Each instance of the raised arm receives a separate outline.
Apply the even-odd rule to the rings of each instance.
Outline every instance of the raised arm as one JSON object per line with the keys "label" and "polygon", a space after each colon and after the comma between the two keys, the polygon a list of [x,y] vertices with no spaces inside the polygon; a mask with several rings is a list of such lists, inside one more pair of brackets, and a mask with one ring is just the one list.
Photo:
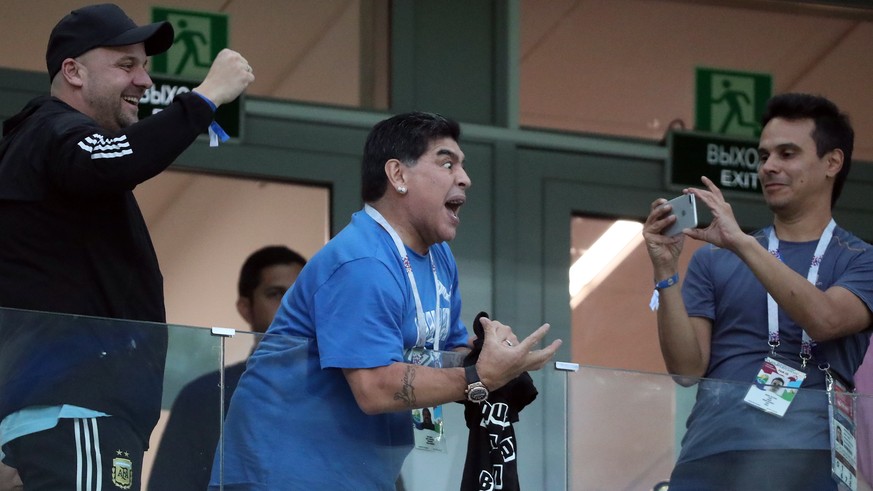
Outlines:
{"label": "raised arm", "polygon": [[752,237],[742,232],[736,224],[730,205],[726,203],[720,190],[705,176],[703,180],[707,190],[695,189],[691,191],[712,211],[714,220],[706,229],[690,230],[688,236],[709,242],[732,251],[746,264],[782,309],[816,341],[825,341],[857,333],[869,327],[873,321],[873,314],[859,297],[841,286],[833,286],[823,291],[808,281],[806,277],[797,273],[771,254]]}
{"label": "raised arm", "polygon": [[[672,374],[693,377],[703,377],[709,364],[711,333],[712,325],[708,319],[688,316],[681,293],[681,277],[674,285],[659,289],[659,306],[657,310],[657,318],[660,346],[667,370]],[[664,198],[652,202],[650,213],[645,223],[643,233],[648,253],[653,266],[654,284],[678,275],[679,270],[678,262],[684,243],[684,235],[670,237],[660,234],[676,220],[675,216],[670,215],[671,207]]]}

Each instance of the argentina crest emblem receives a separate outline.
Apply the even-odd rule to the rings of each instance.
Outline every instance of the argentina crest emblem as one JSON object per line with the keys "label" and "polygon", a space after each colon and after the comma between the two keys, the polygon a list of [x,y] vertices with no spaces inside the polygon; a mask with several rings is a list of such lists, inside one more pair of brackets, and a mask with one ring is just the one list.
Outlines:
{"label": "argentina crest emblem", "polygon": [[112,479],[113,484],[122,489],[130,489],[133,481],[133,476],[132,463],[130,459],[119,457],[113,458]]}

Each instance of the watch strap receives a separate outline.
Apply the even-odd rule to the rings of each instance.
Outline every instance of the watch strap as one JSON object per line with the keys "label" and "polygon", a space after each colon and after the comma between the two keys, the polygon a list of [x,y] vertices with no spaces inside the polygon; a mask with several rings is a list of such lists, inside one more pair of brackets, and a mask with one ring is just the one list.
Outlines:
{"label": "watch strap", "polygon": [[475,364],[471,365],[465,366],[465,375],[466,381],[468,386],[476,382],[479,382],[480,380]]}

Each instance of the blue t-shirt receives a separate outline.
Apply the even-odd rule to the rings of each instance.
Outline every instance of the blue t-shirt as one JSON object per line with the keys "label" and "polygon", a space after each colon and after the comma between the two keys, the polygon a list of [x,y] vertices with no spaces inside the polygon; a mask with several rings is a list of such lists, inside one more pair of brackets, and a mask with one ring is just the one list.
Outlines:
{"label": "blue t-shirt", "polygon": [[[414,296],[398,252],[388,233],[364,212],[354,213],[351,223],[306,264],[291,290],[287,292],[269,330],[250,359],[231,402],[225,425],[224,462],[224,489],[382,489],[391,490],[413,443],[411,411],[369,415],[360,410],[341,369],[382,367],[404,360],[404,350],[415,346],[418,334]],[[439,289],[441,348],[448,350],[467,345],[467,330],[460,320],[461,305],[456,264],[448,246],[443,243],[430,246],[440,285],[435,285],[430,259],[407,249],[428,325],[426,348],[433,347],[437,293]],[[218,488],[218,456],[213,467],[212,488]]]}
{"label": "blue t-shirt", "polygon": [[[745,403],[744,398],[769,353],[767,313],[767,292],[744,262],[730,251],[707,244],[695,253],[687,271],[682,294],[689,316],[706,318],[712,321],[711,355],[705,379],[698,386],[697,400],[687,423],[687,429],[679,459],[680,463],[727,451],[758,449],[829,449],[827,405],[824,374],[816,366],[825,362],[847,383],[852,384],[855,372],[862,362],[870,341],[870,330],[815,345],[802,387],[783,417],[768,414]],[[838,226],[822,260],[816,285],[822,292],[835,285],[848,289],[873,311],[873,248]],[[779,308],[780,345],[777,350],[778,359],[796,368],[800,367],[801,328]],[[780,241],[779,248],[782,259],[792,270],[806,277],[818,241],[796,243]],[[763,247],[767,246],[769,228],[753,234]]]}

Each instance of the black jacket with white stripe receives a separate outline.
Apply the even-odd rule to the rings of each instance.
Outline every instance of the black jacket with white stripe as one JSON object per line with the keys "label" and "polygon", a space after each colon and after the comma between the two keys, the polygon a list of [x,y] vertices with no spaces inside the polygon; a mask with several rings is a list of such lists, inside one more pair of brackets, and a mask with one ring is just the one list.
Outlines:
{"label": "black jacket with white stripe", "polygon": [[83,317],[34,317],[26,312],[0,311],[0,418],[28,406],[73,404],[125,418],[133,424],[147,447],[148,437],[159,415],[167,335],[165,323],[162,276],[145,222],[132,192],[135,186],[165,170],[209,125],[214,115],[208,104],[195,94],[180,94],[168,108],[118,132],[106,132],[93,120],[54,97],[35,98],[20,113],[4,122],[0,151],[0,307],[142,321],[137,323],[109,322]]}

